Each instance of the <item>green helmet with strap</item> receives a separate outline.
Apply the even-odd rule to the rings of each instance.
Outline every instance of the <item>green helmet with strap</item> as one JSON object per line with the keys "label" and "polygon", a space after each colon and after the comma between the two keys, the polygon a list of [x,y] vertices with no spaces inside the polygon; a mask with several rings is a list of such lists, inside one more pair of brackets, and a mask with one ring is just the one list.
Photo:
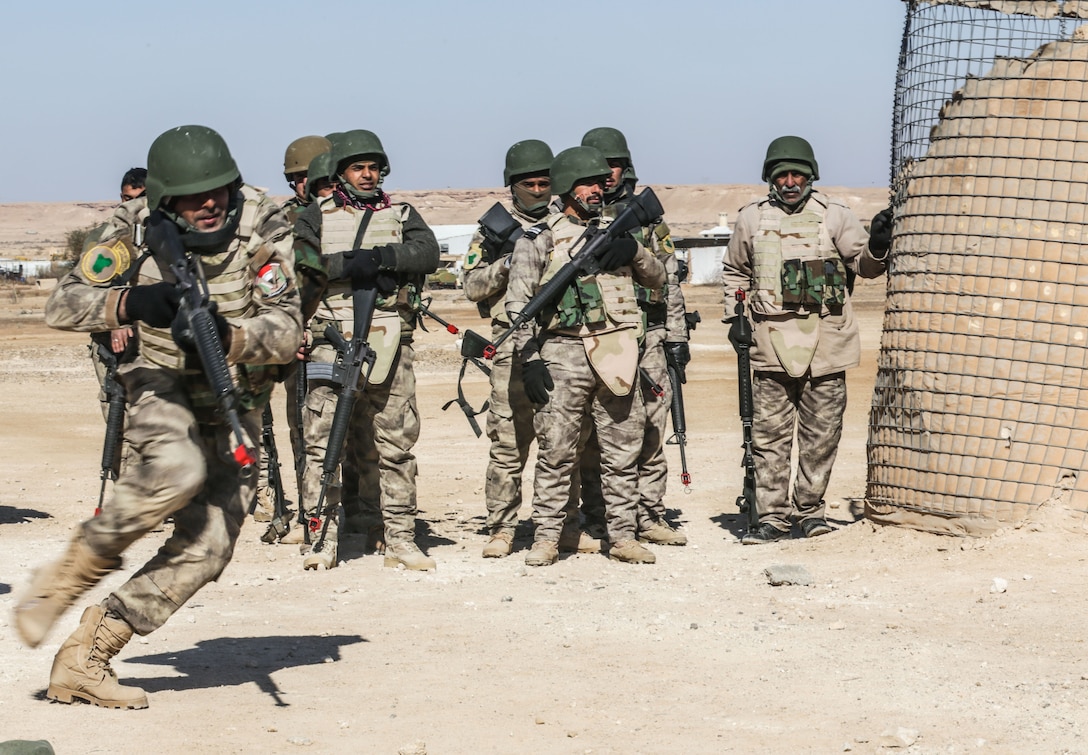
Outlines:
{"label": "green helmet with strap", "polygon": [[330,150],[332,145],[326,137],[315,135],[301,137],[291,142],[286,149],[284,161],[284,171],[285,177],[292,174],[306,172],[310,162],[316,155]]}
{"label": "green helmet with strap", "polygon": [[798,136],[781,136],[771,142],[767,149],[763,167],[762,181],[771,182],[777,174],[790,170],[795,171],[808,176],[810,181],[816,181],[819,177],[818,166],[812,147],[808,141]]}
{"label": "green helmet with strap", "polygon": [[517,142],[509,148],[506,154],[504,173],[504,186],[510,186],[516,177],[531,174],[543,173],[550,170],[554,156],[551,149],[544,141],[532,139]]}
{"label": "green helmet with strap", "polygon": [[326,151],[318,154],[311,160],[307,167],[307,182],[306,193],[311,200],[316,198],[312,190],[316,183],[323,179],[332,180],[335,175],[332,160],[332,156],[330,152]]}
{"label": "green helmet with strap", "polygon": [[622,176],[621,183],[638,181],[633,166],[633,161],[624,134],[617,129],[610,127],[599,127],[587,131],[580,142],[584,146],[589,146],[597,148],[607,160],[625,160],[625,168]]}
{"label": "green helmet with strap", "polygon": [[608,176],[611,171],[603,154],[592,146],[578,146],[563,150],[556,156],[551,166],[550,172],[553,193],[557,195],[568,194],[578,181],[593,178],[602,178]]}
{"label": "green helmet with strap", "polygon": [[358,129],[330,135],[333,144],[332,155],[336,173],[340,174],[348,161],[354,158],[373,155],[379,158],[382,178],[390,173],[389,161],[379,137],[369,130]]}
{"label": "green helmet with strap", "polygon": [[158,136],[150,147],[147,160],[148,173],[146,183],[149,210],[159,209],[165,198],[202,193],[241,180],[240,172],[223,138],[215,131],[205,126],[189,125],[174,128]]}

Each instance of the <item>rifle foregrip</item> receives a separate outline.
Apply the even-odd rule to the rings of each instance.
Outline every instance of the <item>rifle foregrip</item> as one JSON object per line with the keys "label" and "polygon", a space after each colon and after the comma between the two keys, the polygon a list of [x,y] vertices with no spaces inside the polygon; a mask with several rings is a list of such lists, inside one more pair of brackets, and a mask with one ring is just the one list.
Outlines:
{"label": "rifle foregrip", "polygon": [[123,395],[110,395],[106,425],[106,432],[103,444],[101,467],[103,480],[112,472],[116,455],[123,429],[125,406],[125,399]]}
{"label": "rifle foregrip", "polygon": [[189,319],[194,341],[211,388],[218,400],[232,393],[234,386],[214,317],[206,308],[200,308],[190,312]]}
{"label": "rifle foregrip", "polygon": [[686,417],[681,384],[677,370],[673,367],[669,366],[667,369],[670,379],[672,392],[670,407],[674,432],[680,435],[686,434]]}

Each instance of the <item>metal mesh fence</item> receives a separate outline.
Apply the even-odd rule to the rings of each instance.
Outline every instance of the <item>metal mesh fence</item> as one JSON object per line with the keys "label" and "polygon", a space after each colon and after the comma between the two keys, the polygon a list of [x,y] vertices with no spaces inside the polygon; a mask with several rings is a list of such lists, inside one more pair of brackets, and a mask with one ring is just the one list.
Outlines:
{"label": "metal mesh fence", "polygon": [[[867,514],[875,520],[935,531],[977,534],[1035,515],[1044,506],[1083,523],[1088,509],[1088,176],[1088,44],[1059,20],[1009,16],[995,11],[943,4],[908,4],[896,106],[894,172],[896,216],[883,335],[869,428]],[[1057,8],[1062,4],[1034,2],[1032,6]]]}

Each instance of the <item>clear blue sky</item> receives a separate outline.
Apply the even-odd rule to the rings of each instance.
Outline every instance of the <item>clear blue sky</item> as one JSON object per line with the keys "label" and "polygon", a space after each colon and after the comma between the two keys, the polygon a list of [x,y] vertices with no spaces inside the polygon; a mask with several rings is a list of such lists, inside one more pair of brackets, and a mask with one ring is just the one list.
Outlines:
{"label": "clear blue sky", "polygon": [[2,4],[4,112],[0,125],[6,171],[0,202],[113,200],[125,169],[146,163],[147,147],[160,132],[194,122],[223,133],[247,181],[286,195],[282,174],[283,149],[296,136],[368,127],[380,136],[391,159],[390,190],[501,186],[502,159],[509,145],[526,137],[546,140],[555,151],[577,144],[587,129],[608,124],[626,132],[640,179],[648,183],[756,183],[765,146],[775,136],[796,132],[814,143],[824,185],[887,186],[895,70],[905,10],[902,0],[667,0],[601,0],[563,4],[481,0],[400,0],[385,3],[349,1],[88,2],[62,1]]}

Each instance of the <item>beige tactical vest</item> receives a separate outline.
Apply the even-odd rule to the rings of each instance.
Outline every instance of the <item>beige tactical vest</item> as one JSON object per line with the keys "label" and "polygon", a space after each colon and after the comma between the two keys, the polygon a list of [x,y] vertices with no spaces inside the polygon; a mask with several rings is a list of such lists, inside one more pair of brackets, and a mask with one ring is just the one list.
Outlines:
{"label": "beige tactical vest", "polygon": [[[420,286],[410,282],[401,284],[393,294],[379,297],[371,326],[366,337],[369,345],[378,355],[367,382],[374,384],[382,383],[388,374],[400,344],[401,336],[412,332],[419,303]],[[320,200],[322,224],[321,235],[322,254],[340,253],[355,248],[355,236],[367,211],[346,205],[338,207],[332,196]],[[346,278],[331,280],[309,327],[314,340],[322,339],[326,326],[334,323],[347,338],[351,339],[354,316],[351,280]],[[411,208],[405,204],[394,204],[386,209],[372,212],[358,249],[364,249],[404,242],[403,227]],[[315,350],[313,357],[319,361],[325,361],[323,350]]]}
{"label": "beige tactical vest", "polygon": [[[752,240],[753,253],[752,266],[753,283],[749,302],[753,312],[764,315],[796,314],[798,309],[786,307],[783,302],[783,269],[785,260],[841,260],[823,221],[826,214],[826,206],[817,196],[810,196],[801,211],[789,215],[769,201],[760,202],[760,224]],[[826,307],[822,313],[827,314]]]}
{"label": "beige tactical vest", "polygon": [[[256,231],[257,210],[263,196],[251,187],[242,185],[243,201],[238,231],[225,252],[213,255],[194,255],[204,274],[210,297],[217,304],[219,314],[228,319],[243,319],[253,315],[255,307],[252,297],[252,284],[261,268],[272,255],[272,248]],[[152,328],[142,321],[139,325],[139,346],[141,355],[157,365],[192,375],[203,374],[198,359],[187,355],[176,344],[169,329]],[[254,407],[269,390],[277,372],[275,366],[235,365],[231,369],[233,377],[241,392],[241,402],[244,408]],[[215,406],[215,398],[208,387],[199,383],[189,389],[194,406]],[[137,279],[140,286],[164,280],[162,265],[144,264]],[[173,275],[167,272],[165,280],[175,283]]]}
{"label": "beige tactical vest", "polygon": [[[568,288],[568,293],[553,313],[546,316],[543,326],[545,330],[582,338],[588,358],[596,373],[615,395],[627,395],[633,387],[639,358],[639,340],[643,334],[643,320],[630,270],[618,272],[604,272],[591,276],[583,276]],[[548,217],[546,222],[553,235],[553,246],[539,285],[544,286],[571,258],[576,243],[585,231],[586,227],[573,222],[567,214],[557,213]],[[582,303],[581,325],[564,327],[563,302],[570,302],[572,298]],[[581,289],[576,297],[571,297],[576,286]]]}

